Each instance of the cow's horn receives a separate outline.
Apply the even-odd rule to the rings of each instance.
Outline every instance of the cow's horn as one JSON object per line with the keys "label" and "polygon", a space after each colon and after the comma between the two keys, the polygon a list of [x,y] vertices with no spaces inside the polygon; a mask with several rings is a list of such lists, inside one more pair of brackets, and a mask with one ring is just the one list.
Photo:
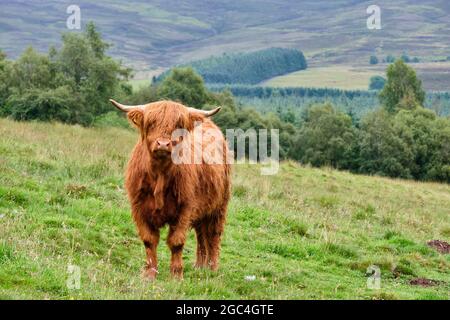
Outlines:
{"label": "cow's horn", "polygon": [[138,105],[134,106],[124,105],[119,103],[112,99],[109,99],[109,100],[115,107],[124,112],[128,112],[134,109],[142,109],[145,107],[142,105]]}
{"label": "cow's horn", "polygon": [[220,111],[221,109],[221,107],[220,106],[210,110],[201,110],[189,107],[189,112],[202,114],[203,115],[206,117],[210,117],[214,115]]}

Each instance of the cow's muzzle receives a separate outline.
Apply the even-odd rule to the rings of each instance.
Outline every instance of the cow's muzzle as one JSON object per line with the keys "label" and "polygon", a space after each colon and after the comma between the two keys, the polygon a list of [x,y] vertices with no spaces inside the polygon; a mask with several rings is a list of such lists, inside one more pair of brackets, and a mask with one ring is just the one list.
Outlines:
{"label": "cow's muzzle", "polygon": [[166,156],[171,154],[172,148],[171,141],[168,139],[158,139],[155,141],[155,145],[153,149],[153,153],[158,156]]}

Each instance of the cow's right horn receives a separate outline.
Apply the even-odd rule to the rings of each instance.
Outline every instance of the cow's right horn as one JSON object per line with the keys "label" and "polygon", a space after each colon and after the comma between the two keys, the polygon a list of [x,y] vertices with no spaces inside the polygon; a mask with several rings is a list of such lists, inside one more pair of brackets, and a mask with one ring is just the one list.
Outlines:
{"label": "cow's right horn", "polygon": [[202,110],[190,107],[188,107],[189,112],[194,113],[202,114],[202,115],[206,117],[210,117],[214,115],[221,110],[221,108],[220,106],[210,110]]}
{"label": "cow's right horn", "polygon": [[144,107],[144,105],[137,105],[133,106],[125,105],[119,103],[112,99],[109,99],[109,100],[115,107],[124,112],[128,112],[135,109],[143,109]]}

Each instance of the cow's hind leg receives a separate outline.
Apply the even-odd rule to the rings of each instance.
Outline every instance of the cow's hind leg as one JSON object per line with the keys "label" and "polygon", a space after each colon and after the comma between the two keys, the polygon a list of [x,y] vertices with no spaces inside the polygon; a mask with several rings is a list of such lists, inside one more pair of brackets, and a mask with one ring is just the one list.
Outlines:
{"label": "cow's hind leg", "polygon": [[219,258],[220,250],[221,237],[223,233],[226,216],[225,215],[225,210],[217,213],[211,216],[208,221],[207,228],[207,243],[208,257],[209,261],[208,262],[211,270],[216,271],[218,268],[218,262]]}
{"label": "cow's hind leg", "polygon": [[207,244],[206,239],[207,241],[207,226],[204,220],[202,220],[197,223],[194,226],[196,234],[197,246],[196,260],[195,267],[198,268],[206,267],[208,262]]}

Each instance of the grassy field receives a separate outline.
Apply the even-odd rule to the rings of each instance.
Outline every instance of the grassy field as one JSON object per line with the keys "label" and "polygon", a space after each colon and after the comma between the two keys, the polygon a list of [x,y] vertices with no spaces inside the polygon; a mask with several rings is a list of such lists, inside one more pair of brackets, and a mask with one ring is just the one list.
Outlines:
{"label": "grassy field", "polygon": [[311,67],[306,70],[303,70],[276,77],[262,83],[262,85],[272,87],[300,87],[335,88],[349,90],[368,90],[369,86],[370,78],[375,75],[385,76],[382,70],[365,69],[342,65],[334,65],[336,66],[320,67]]}
{"label": "grassy field", "polygon": [[[154,76],[158,76],[159,75],[165,71],[165,69],[161,68],[157,68],[147,71],[135,71],[132,79],[127,82],[132,86],[133,90],[137,90],[140,88],[150,85]],[[137,69],[135,70],[139,70],[141,69]]]}
{"label": "grassy field", "polygon": [[128,81],[128,83],[132,86],[133,90],[137,90],[142,87],[147,86],[151,83],[151,80],[147,79],[133,79]]}
{"label": "grassy field", "polygon": [[[290,162],[283,163],[278,174],[273,176],[260,176],[259,165],[236,165],[234,169],[234,187],[222,250],[221,265],[218,273],[193,269],[195,249],[194,232],[190,233],[185,252],[185,279],[181,282],[169,279],[169,251],[164,242],[165,231],[158,250],[160,258],[159,278],[154,282],[143,281],[139,274],[144,263],[144,248],[136,234],[123,187],[123,170],[137,134],[125,129],[88,129],[58,124],[18,123],[0,118],[0,299],[29,299],[200,299],[264,299],[449,299],[450,256],[438,253],[426,245],[427,240],[438,239],[450,241],[450,186],[354,175],[327,169],[313,169]],[[381,267],[381,290],[367,289],[366,268],[373,264]],[[70,264],[79,266],[81,271],[81,289],[69,290],[66,284]],[[427,288],[409,285],[409,281],[417,276],[442,281],[439,285]],[[256,276],[254,281],[246,281],[246,276]]]}

